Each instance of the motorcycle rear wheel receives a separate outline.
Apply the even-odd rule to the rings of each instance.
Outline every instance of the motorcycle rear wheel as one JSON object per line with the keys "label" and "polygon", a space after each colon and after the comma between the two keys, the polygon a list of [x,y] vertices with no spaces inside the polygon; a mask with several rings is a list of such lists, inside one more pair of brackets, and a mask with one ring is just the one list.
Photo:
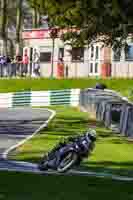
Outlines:
{"label": "motorcycle rear wheel", "polygon": [[48,170],[47,160],[47,156],[44,156],[43,158],[38,165],[38,169],[42,171]]}
{"label": "motorcycle rear wheel", "polygon": [[66,172],[68,170],[77,162],[78,158],[78,156],[76,152],[70,151],[66,153],[61,159],[59,164],[57,168],[57,171],[60,173]]}

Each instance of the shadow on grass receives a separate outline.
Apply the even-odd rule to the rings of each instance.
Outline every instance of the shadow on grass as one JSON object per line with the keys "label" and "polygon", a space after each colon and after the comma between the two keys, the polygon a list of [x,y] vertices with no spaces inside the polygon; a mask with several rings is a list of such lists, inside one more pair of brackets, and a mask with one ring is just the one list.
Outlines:
{"label": "shadow on grass", "polygon": [[103,122],[97,121],[94,119],[89,119],[88,122],[89,127],[90,126],[94,126],[104,128],[104,126]]}
{"label": "shadow on grass", "polygon": [[123,161],[125,162],[121,161],[123,162],[108,161],[100,161],[96,162],[92,161],[88,162],[90,161],[86,162],[88,161],[84,162],[84,165],[94,166],[98,167],[102,166],[103,167],[110,167],[111,166],[118,167],[122,168],[126,166],[126,167],[130,167],[129,166],[133,168],[133,161]]}
{"label": "shadow on grass", "polygon": [[132,176],[133,178],[133,161],[118,162],[110,161],[93,162],[89,161],[91,162],[82,162],[80,166],[77,168],[81,170],[92,171],[101,173],[105,172],[103,173],[112,173],[118,175],[123,175]]}
{"label": "shadow on grass", "polygon": [[[102,137],[103,138],[115,136],[115,137],[120,135],[115,133],[114,133],[110,130],[105,128],[103,122],[100,122],[93,119],[84,119],[81,117],[75,117],[76,116],[67,118],[64,117],[58,118],[55,120],[53,122],[49,127],[44,130],[50,135],[67,136],[71,136],[75,134],[79,133],[83,130],[87,130],[89,128],[95,129],[97,132],[98,136]],[[120,142],[116,141],[114,142],[118,142],[118,143]],[[120,143],[122,143],[121,140]]]}
{"label": "shadow on grass", "polygon": [[[68,132],[67,131],[63,133],[61,132],[62,133],[55,131],[57,132],[51,133],[53,132],[48,132],[48,135],[55,136],[69,137],[70,135],[70,137],[78,133],[76,132],[75,132],[72,130]],[[60,131],[62,130],[61,128]]]}
{"label": "shadow on grass", "polygon": [[104,129],[102,130],[97,130],[96,128],[98,135],[99,136],[103,138],[115,136],[117,135],[115,134],[110,131]]}
{"label": "shadow on grass", "polygon": [[[28,151],[30,150],[22,152],[21,151],[21,155],[18,156],[20,157],[16,156],[16,153],[18,152],[11,152],[9,157],[8,158],[9,160],[15,160],[34,163],[39,163],[39,162],[42,158],[47,152],[46,150],[34,151]],[[13,158],[14,156],[14,159]]]}
{"label": "shadow on grass", "polygon": [[[112,173],[118,175],[132,176],[133,178],[133,161],[127,162],[120,162],[108,161],[104,161],[102,162],[82,162],[80,166],[76,167],[74,167],[74,169],[84,171],[91,171],[99,173]],[[32,156],[28,157],[29,151],[27,153],[27,158],[25,155],[23,159],[23,153],[21,156],[22,159],[21,160],[26,162],[30,162],[38,164],[42,158],[45,153],[46,155],[46,151],[40,151],[30,152]],[[26,152],[25,153],[26,155]]]}
{"label": "shadow on grass", "polygon": [[[88,120],[81,118],[80,117],[77,121],[77,118],[73,117],[72,117],[68,119],[63,118],[65,119],[63,120],[64,119],[59,120],[59,118],[58,118],[51,123],[45,130],[46,134],[51,135],[55,135],[64,137],[62,136],[68,136],[68,137],[79,133],[83,133],[82,132],[83,129],[84,131],[88,129]],[[41,132],[39,133],[44,134],[44,132]]]}
{"label": "shadow on grass", "polygon": [[109,142],[113,144],[130,144],[131,142],[127,140],[124,139],[126,138],[121,138],[117,137],[119,138],[114,138],[110,139],[110,141]]}

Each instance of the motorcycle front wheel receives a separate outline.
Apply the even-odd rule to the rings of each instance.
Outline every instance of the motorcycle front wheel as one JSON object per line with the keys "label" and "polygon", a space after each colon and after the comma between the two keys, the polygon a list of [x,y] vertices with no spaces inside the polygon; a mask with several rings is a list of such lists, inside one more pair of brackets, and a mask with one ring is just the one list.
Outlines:
{"label": "motorcycle front wheel", "polygon": [[65,152],[65,156],[64,154],[60,160],[60,162],[57,168],[57,171],[61,173],[65,172],[71,168],[77,161],[78,160],[78,156],[76,152],[70,151],[66,153]]}

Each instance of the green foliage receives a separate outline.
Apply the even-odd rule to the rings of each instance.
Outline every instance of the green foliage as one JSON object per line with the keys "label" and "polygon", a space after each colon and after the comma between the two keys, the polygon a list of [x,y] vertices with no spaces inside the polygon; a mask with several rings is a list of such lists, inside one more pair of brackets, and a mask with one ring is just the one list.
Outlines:
{"label": "green foliage", "polygon": [[[61,28],[72,28],[74,27],[81,30],[78,34],[76,32],[72,33],[72,32],[62,36],[62,40],[66,41],[70,40],[73,45],[78,46],[82,46],[85,44],[89,44],[93,41],[97,41],[97,37],[98,38],[107,45],[113,46],[115,48],[121,47],[126,44],[126,40],[128,36],[128,34],[133,32],[133,17],[132,13],[133,7],[133,1],[131,0],[86,0],[49,0],[24,0],[29,6],[29,11],[34,10],[33,18],[35,18],[33,26],[39,27],[39,22],[37,22],[37,14],[44,15],[48,15],[48,22],[50,27],[54,27],[57,26]],[[18,0],[12,1],[6,0],[6,1],[2,0],[3,5],[6,5],[5,9],[1,9],[1,19],[0,17],[1,25],[1,33],[5,41],[6,40],[5,35],[5,29],[13,26],[15,27],[17,22],[17,41],[21,40],[19,34],[20,36],[19,30],[20,25],[17,21],[17,13],[21,6],[17,6],[19,1]],[[23,17],[26,11],[24,4],[22,6]],[[104,35],[106,37],[100,37]],[[4,3],[7,1],[7,4]]]}
{"label": "green foliage", "polygon": [[[39,27],[39,23],[37,21],[37,14],[44,15],[48,15],[48,22],[50,27],[54,27],[57,26],[61,28],[72,28],[74,27],[81,30],[78,34],[76,32],[72,33],[72,32],[62,36],[62,40],[66,41],[70,40],[73,45],[78,46],[82,46],[85,44],[89,45],[92,41],[96,41],[99,37],[100,41],[106,43],[104,44],[119,48],[126,44],[126,40],[128,36],[128,34],[133,32],[133,17],[132,13],[133,7],[133,1],[131,0],[97,0],[49,0],[24,0],[29,6],[29,12],[31,10],[35,11],[33,15],[35,19],[33,24],[35,27]],[[18,6],[18,0],[12,1],[8,1],[6,10],[1,10],[3,14],[1,16],[2,21],[1,26],[1,33],[5,36],[4,32],[5,28],[9,28],[13,25],[15,28],[17,19],[17,11],[20,6]],[[23,4],[22,7],[23,17],[25,14],[25,7]],[[17,39],[19,42],[19,32],[17,27],[17,34],[18,38]],[[2,0],[3,3],[7,1]],[[17,25],[18,28],[21,25]]]}
{"label": "green foliage", "polygon": [[[54,0],[50,1],[44,0],[45,4],[45,12],[47,9],[47,13],[49,17],[49,21],[52,26],[67,27],[76,27],[82,30],[79,35],[74,34],[76,35],[70,34],[62,38],[65,40],[71,39],[72,43],[80,40],[81,44],[85,43],[89,44],[92,41],[97,40],[98,36],[105,35],[105,37],[100,40],[106,44],[104,45],[119,46],[124,45],[128,36],[129,32],[132,32],[133,28],[133,17],[130,10],[133,10],[133,5],[132,0],[125,1],[125,0],[119,1],[121,0],[73,0],[69,1],[59,0]],[[42,0],[37,2],[41,4]]]}

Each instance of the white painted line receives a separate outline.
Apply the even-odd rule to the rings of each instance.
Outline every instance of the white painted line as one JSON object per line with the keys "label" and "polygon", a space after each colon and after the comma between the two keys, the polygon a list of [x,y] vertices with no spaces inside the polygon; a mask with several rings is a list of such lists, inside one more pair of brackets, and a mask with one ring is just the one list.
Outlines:
{"label": "white painted line", "polygon": [[41,125],[34,133],[23,140],[18,143],[19,144],[14,145],[8,149],[2,154],[2,158],[6,160],[7,160],[7,155],[8,157],[9,152],[15,149],[26,142],[33,137],[41,130],[46,127],[47,127],[47,126],[49,122],[56,114],[56,112],[52,110],[48,109],[45,110],[48,111],[52,113],[48,120],[44,122],[45,123]]}
{"label": "white painted line", "polygon": [[86,171],[73,170],[72,169],[69,173],[77,175],[88,176],[93,176],[99,178],[97,177],[102,178],[110,178],[114,180],[125,181],[133,181],[133,177],[129,177],[120,175],[115,175],[111,173],[98,172]]}

